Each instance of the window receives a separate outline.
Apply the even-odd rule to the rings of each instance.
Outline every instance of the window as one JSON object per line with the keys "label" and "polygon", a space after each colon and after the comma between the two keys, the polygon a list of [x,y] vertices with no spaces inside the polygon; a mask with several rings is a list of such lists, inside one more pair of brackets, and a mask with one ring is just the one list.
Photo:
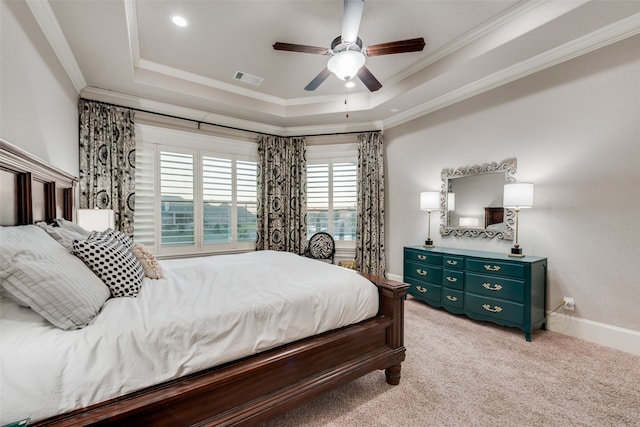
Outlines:
{"label": "window", "polygon": [[256,144],[137,124],[136,172],[135,239],[159,254],[184,254],[231,251],[255,248],[256,239],[257,179]]}
{"label": "window", "polygon": [[342,144],[338,145],[312,146],[307,148],[307,235],[309,239],[315,232],[324,231],[330,233],[334,238],[337,248],[355,248],[357,212],[357,149],[355,144]]}

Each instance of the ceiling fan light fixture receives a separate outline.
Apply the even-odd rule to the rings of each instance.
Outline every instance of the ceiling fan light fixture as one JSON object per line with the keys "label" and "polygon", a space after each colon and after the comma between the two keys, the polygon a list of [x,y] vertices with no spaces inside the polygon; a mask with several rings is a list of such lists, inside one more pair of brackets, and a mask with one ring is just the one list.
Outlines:
{"label": "ceiling fan light fixture", "polygon": [[365,55],[358,51],[346,50],[348,51],[339,52],[329,59],[327,66],[329,70],[342,80],[346,81],[356,76],[359,70],[365,63]]}

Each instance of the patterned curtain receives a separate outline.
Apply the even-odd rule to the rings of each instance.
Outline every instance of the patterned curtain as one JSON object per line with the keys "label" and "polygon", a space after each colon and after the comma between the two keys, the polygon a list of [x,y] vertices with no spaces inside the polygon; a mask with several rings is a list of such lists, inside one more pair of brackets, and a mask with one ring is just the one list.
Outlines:
{"label": "patterned curtain", "polygon": [[358,135],[358,175],[357,206],[356,263],[359,271],[385,277],[386,265],[384,243],[384,166],[383,139],[380,132],[373,132]]}
{"label": "patterned curtain", "polygon": [[135,145],[134,112],[128,109],[105,104],[98,102],[80,99],[79,104],[80,128],[80,157],[79,174],[80,208],[108,208],[114,210],[115,228],[129,235],[133,235],[134,200],[135,188]]}
{"label": "patterned curtain", "polygon": [[256,250],[270,250],[285,251],[302,254],[306,245],[306,147],[304,138],[296,137],[291,138],[261,135],[258,138],[258,175],[257,179],[258,191],[257,238]]}

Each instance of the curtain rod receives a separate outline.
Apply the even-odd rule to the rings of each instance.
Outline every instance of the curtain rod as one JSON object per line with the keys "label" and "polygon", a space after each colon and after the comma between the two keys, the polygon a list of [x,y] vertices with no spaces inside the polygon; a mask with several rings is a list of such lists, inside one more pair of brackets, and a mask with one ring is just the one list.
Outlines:
{"label": "curtain rod", "polygon": [[129,109],[134,111],[146,113],[164,117],[193,122],[198,124],[198,130],[200,130],[200,125],[203,124],[220,127],[228,129],[251,133],[258,135],[277,136],[281,136],[278,135],[261,132],[252,131],[231,126],[218,124],[189,118],[182,117],[165,113],[161,113],[143,109],[139,108],[126,106],[113,103],[83,98],[81,97],[80,99],[87,101],[100,103],[116,107]]}
{"label": "curtain rod", "polygon": [[[189,118],[181,117],[169,114],[156,112],[134,107],[130,107],[112,103],[88,99],[80,97],[82,100],[94,102],[98,102],[103,104],[121,108],[125,108],[136,111],[180,120],[190,121],[198,124],[198,130],[200,130],[200,125],[203,124],[250,133],[257,135],[262,135],[278,137],[282,137],[282,135],[273,134],[248,130],[231,126],[208,122]],[[345,132],[323,133],[307,135],[294,135],[290,137],[309,137],[324,136],[345,135],[372,132],[377,132],[375,131],[353,131],[349,132]]]}

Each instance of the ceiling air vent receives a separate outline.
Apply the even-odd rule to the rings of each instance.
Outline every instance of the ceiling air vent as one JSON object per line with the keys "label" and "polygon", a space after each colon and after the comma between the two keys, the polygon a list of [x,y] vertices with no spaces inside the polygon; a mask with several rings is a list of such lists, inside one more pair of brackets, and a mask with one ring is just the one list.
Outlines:
{"label": "ceiling air vent", "polygon": [[261,77],[246,73],[245,72],[237,71],[234,76],[234,79],[237,80],[257,86],[261,84],[264,79]]}

